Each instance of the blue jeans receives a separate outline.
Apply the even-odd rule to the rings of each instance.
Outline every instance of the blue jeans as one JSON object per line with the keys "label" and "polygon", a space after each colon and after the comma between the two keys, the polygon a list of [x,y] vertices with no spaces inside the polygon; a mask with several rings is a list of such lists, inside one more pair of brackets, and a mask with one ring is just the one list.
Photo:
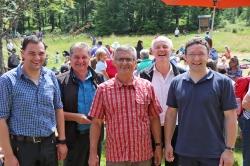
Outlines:
{"label": "blue jeans", "polygon": [[250,119],[246,119],[242,114],[238,121],[239,123],[240,129],[241,127],[242,137],[242,141],[243,157],[243,166],[250,166]]}

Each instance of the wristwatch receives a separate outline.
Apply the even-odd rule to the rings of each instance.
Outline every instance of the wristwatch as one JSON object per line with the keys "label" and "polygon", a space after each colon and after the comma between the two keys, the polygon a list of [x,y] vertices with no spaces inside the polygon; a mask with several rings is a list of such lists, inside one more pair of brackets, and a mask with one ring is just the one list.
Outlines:
{"label": "wristwatch", "polygon": [[234,150],[234,148],[232,147],[226,146],[225,149],[233,152]]}
{"label": "wristwatch", "polygon": [[156,143],[153,145],[157,146],[161,146],[163,144],[160,143]]}
{"label": "wristwatch", "polygon": [[66,139],[62,140],[57,139],[56,144],[66,144],[67,143]]}

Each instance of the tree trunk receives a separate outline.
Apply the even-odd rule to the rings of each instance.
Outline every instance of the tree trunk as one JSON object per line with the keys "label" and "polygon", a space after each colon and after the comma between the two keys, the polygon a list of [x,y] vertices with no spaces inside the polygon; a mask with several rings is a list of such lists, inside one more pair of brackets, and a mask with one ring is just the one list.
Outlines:
{"label": "tree trunk", "polygon": [[55,12],[51,11],[50,18],[51,28],[51,32],[53,32],[55,28],[55,18],[54,13]]}

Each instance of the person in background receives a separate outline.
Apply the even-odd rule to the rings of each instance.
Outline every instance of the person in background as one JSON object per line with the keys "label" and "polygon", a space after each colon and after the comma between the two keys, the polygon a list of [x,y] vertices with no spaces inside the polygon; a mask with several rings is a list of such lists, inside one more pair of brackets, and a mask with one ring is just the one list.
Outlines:
{"label": "person in background", "polygon": [[220,70],[224,72],[223,74],[225,74],[228,67],[227,61],[226,60],[226,56],[225,58],[224,56],[220,58],[217,64],[217,66],[218,72]]}
{"label": "person in background", "polygon": [[96,73],[102,76],[104,81],[108,80],[109,78],[109,77],[106,71],[107,67],[106,58],[107,60],[107,53],[104,49],[100,48],[96,51],[96,55],[95,55],[97,62],[95,70]]}
{"label": "person in background", "polygon": [[[21,53],[24,62],[16,68],[7,72],[0,77],[0,142],[0,147],[2,147],[4,152],[4,164],[7,166],[58,166],[58,160],[64,160],[67,154],[67,150],[64,127],[64,123],[63,106],[61,101],[60,90],[55,74],[50,70],[43,66],[46,57],[45,44],[38,39],[35,35],[25,37],[22,44]],[[57,140],[56,141],[55,134],[56,130],[58,134]]]}
{"label": "person in background", "polygon": [[225,59],[231,59],[232,55],[231,52],[231,48],[230,50],[229,46],[225,46],[225,53],[222,55],[227,58]]}
{"label": "person in background", "polygon": [[138,40],[137,44],[135,48],[137,53],[137,60],[141,59],[140,58],[140,52],[143,48],[143,41],[142,40]]}
{"label": "person in background", "polygon": [[213,42],[211,38],[207,37],[204,39],[207,41],[209,48],[209,57],[217,64],[219,56],[218,55],[217,51],[216,51],[214,47],[213,49]]}
{"label": "person in background", "polygon": [[153,60],[149,59],[149,50],[145,49],[143,49],[140,51],[140,55],[141,61],[137,66],[137,72],[139,73],[144,69],[151,66],[152,65],[152,61]]}
{"label": "person in background", "polygon": [[174,32],[175,37],[179,37],[180,33],[179,29],[178,28],[177,26]]}
{"label": "person in background", "polygon": [[107,66],[107,67],[106,71],[109,77],[110,78],[116,77],[115,76],[117,72],[117,70],[114,64],[113,63],[113,57],[115,49],[119,47],[121,45],[117,42],[114,42],[111,46],[112,53],[108,59],[106,60]]}
{"label": "person in background", "polygon": [[8,58],[8,62],[7,66],[8,64],[8,69],[10,70],[17,67],[20,63],[20,59],[18,55],[16,54],[16,50],[14,47],[11,54],[10,52],[10,56]]}
{"label": "person in background", "polygon": [[151,166],[151,160],[153,153],[151,139],[151,134],[152,132],[156,148],[155,153],[155,164],[158,165],[161,163],[162,154],[161,143],[161,135],[159,114],[162,110],[156,97],[151,83],[145,79],[139,78],[133,75],[136,65],[136,50],[130,46],[119,46],[114,53],[114,63],[117,69],[117,75],[113,78],[99,85],[91,108],[90,116],[93,117],[90,132],[90,149],[89,166],[96,166],[98,163],[97,145],[99,138],[103,121],[105,121],[106,127],[106,166],[122,166],[126,165],[147,166]]}
{"label": "person in background", "polygon": [[[71,66],[70,70],[58,76],[59,84],[61,89],[61,93],[64,110],[65,124],[65,130],[67,142],[68,149],[69,149],[67,157],[64,162],[64,166],[87,166],[88,164],[89,152],[90,148],[89,143],[89,132],[91,121],[88,117],[88,112],[89,114],[91,104],[98,84],[100,83],[97,75],[94,71],[89,65],[90,56],[89,52],[89,48],[87,44],[83,43],[76,43],[71,46],[70,51],[70,62]],[[98,156],[101,152],[101,146],[102,145],[98,144]]]}
{"label": "person in background", "polygon": [[100,48],[101,48],[103,43],[101,42],[103,41],[99,41],[98,40],[97,45],[94,46],[91,50],[91,56],[95,56],[96,55],[96,51]]}
{"label": "person in background", "polygon": [[6,45],[8,53],[9,51],[11,54],[14,48],[14,44],[10,41],[12,40],[7,40],[7,45]]}
{"label": "person in background", "polygon": [[229,67],[227,69],[227,74],[231,79],[235,81],[240,77],[242,77],[242,70],[240,68],[239,61],[237,56],[232,57],[229,61]]}
{"label": "person in background", "polygon": [[171,162],[175,158],[171,142],[175,127],[177,114],[178,111],[178,120],[179,124],[177,141],[175,151],[178,155],[179,159],[179,165],[188,166],[233,166],[234,160],[234,148],[237,135],[237,117],[236,113],[237,105],[233,87],[231,81],[228,77],[207,68],[206,64],[209,57],[209,47],[207,42],[201,38],[195,38],[189,41],[188,41],[185,47],[185,58],[190,68],[189,71],[179,75],[173,79],[169,89],[167,103],[168,107],[166,115],[166,123],[165,128],[166,136],[165,140],[166,144],[165,155],[166,159]]}

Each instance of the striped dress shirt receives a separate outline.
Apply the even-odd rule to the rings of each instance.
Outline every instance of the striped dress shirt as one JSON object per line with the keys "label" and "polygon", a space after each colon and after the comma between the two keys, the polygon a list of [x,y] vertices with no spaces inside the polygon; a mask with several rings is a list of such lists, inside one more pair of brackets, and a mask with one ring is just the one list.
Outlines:
{"label": "striped dress shirt", "polygon": [[90,116],[100,119],[104,119],[106,123],[107,130],[106,145],[106,157],[107,161],[114,162],[121,162],[126,161],[135,162],[142,161],[150,159],[153,155],[151,142],[150,121],[150,117],[160,116],[159,115],[162,111],[162,110],[156,97],[152,86],[150,82],[141,78],[134,77],[130,85],[125,85],[120,82],[117,77],[116,77],[103,83],[98,87],[91,109]]}

